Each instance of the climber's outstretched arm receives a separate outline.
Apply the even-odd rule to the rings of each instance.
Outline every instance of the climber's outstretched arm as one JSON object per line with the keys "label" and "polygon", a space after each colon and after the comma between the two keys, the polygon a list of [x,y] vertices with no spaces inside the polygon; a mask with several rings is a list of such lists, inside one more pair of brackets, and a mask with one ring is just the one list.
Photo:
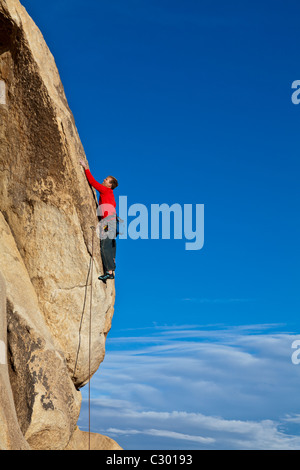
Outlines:
{"label": "climber's outstretched arm", "polygon": [[86,163],[82,160],[79,161],[79,162],[81,166],[85,169],[89,168],[88,167]]}
{"label": "climber's outstretched arm", "polygon": [[107,192],[107,187],[106,187],[95,180],[87,166],[87,165],[84,161],[80,160],[81,167],[82,165],[85,170],[85,173],[89,183],[91,184],[91,186],[101,193],[103,194],[103,193]]}

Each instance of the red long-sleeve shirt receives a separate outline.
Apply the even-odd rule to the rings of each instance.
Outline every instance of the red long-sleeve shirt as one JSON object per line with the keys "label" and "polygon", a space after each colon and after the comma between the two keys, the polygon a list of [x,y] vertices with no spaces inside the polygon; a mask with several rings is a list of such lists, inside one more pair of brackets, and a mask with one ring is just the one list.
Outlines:
{"label": "red long-sleeve shirt", "polygon": [[86,169],[85,172],[88,180],[92,187],[96,189],[100,193],[99,202],[100,209],[102,205],[102,211],[100,210],[100,214],[104,217],[111,215],[116,214],[116,202],[114,196],[113,190],[101,184],[95,180],[91,173],[89,169]]}

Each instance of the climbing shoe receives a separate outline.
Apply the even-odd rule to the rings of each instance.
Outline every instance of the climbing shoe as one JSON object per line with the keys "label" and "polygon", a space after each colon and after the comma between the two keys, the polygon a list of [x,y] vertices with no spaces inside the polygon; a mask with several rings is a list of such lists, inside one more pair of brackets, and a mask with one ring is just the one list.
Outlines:
{"label": "climbing shoe", "polygon": [[113,273],[111,274],[107,272],[108,273],[106,273],[103,275],[98,277],[98,279],[106,282],[107,279],[114,279],[114,275]]}

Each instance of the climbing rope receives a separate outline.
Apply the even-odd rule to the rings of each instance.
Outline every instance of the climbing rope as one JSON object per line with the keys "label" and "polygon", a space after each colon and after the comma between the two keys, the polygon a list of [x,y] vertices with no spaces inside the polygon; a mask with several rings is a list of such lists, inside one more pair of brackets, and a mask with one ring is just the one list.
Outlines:
{"label": "climbing rope", "polygon": [[91,283],[90,304],[90,314],[89,335],[89,450],[91,450],[91,406],[90,408],[91,398],[90,394],[91,390],[91,384],[90,386],[91,380],[91,348],[92,320],[92,309],[93,287],[93,263],[94,241],[94,235],[95,227],[91,226],[92,232],[92,247],[91,268]]}
{"label": "climbing rope", "polygon": [[90,407],[91,399],[91,388],[90,384],[91,380],[91,355],[92,333],[92,311],[93,289],[93,271],[94,249],[94,237],[95,227],[91,225],[92,235],[92,245],[91,256],[86,280],[85,289],[83,308],[81,316],[79,331],[79,339],[78,346],[75,363],[73,375],[73,381],[74,381],[78,360],[81,343],[81,333],[84,315],[87,296],[88,282],[91,272],[91,281],[90,304],[89,327],[89,336],[88,347],[89,355],[88,353],[89,375],[89,380],[88,403],[89,430],[88,432],[89,436],[88,441],[88,447],[91,451],[91,405]]}
{"label": "climbing rope", "polygon": [[79,329],[79,337],[78,346],[75,363],[72,379],[74,380],[77,367],[78,360],[80,348],[81,346],[81,333],[84,315],[86,302],[87,295],[88,281],[90,273],[92,262],[92,258],[91,256],[90,260],[88,272],[85,286],[85,290],[83,307],[81,317]]}

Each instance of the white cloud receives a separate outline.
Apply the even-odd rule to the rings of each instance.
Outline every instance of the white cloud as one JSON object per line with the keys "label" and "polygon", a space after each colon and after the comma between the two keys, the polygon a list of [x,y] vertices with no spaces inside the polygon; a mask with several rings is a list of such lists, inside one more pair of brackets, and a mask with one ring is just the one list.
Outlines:
{"label": "white cloud", "polygon": [[[280,331],[278,325],[257,325],[227,328],[212,326],[206,328],[186,325],[182,327],[155,327],[145,330],[145,338],[138,329],[135,336],[108,339],[106,359],[92,381],[93,400],[92,404],[94,431],[104,433],[113,428],[120,431],[117,439],[124,448],[158,448],[172,449],[176,448],[273,449],[300,449],[300,442],[298,425],[299,419],[298,391],[300,383],[300,368],[291,363],[291,345],[296,335]],[[84,426],[86,410],[84,401],[80,425]]]}
{"label": "white cloud", "polygon": [[199,443],[204,444],[211,444],[216,440],[209,438],[198,436],[194,436],[172,431],[160,429],[146,429],[142,431],[141,430],[123,429],[110,428],[106,431],[110,434],[119,436],[120,435],[127,435],[134,434],[132,435],[143,434],[153,436],[166,438],[171,439],[177,439],[185,441],[190,441]]}

